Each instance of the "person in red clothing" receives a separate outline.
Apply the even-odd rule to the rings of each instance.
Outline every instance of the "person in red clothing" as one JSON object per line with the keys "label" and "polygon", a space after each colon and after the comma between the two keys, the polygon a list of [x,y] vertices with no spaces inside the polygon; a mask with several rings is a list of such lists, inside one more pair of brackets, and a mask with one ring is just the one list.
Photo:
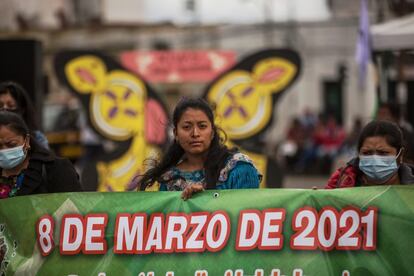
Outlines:
{"label": "person in red clothing", "polygon": [[366,125],[362,131],[357,144],[358,157],[354,158],[348,162],[346,166],[335,171],[329,179],[325,188],[329,189],[351,187],[377,185],[389,185],[414,184],[414,166],[403,162],[404,148],[404,144],[403,133],[397,124],[389,121],[374,120]]}
{"label": "person in red clothing", "polygon": [[337,124],[335,117],[330,115],[327,120],[326,125],[316,130],[313,137],[315,142],[318,146],[317,154],[319,158],[323,158],[323,157],[327,156],[331,158],[334,158],[345,139],[346,138],[346,134],[343,128]]}
{"label": "person in red clothing", "polygon": [[312,167],[315,162],[319,166],[323,173],[331,173],[331,165],[337,156],[342,145],[346,137],[346,134],[344,130],[337,122],[333,115],[328,115],[328,117],[321,115],[319,121],[314,128],[311,141],[305,145],[303,152],[297,163],[296,168],[298,172],[306,171],[307,167]]}

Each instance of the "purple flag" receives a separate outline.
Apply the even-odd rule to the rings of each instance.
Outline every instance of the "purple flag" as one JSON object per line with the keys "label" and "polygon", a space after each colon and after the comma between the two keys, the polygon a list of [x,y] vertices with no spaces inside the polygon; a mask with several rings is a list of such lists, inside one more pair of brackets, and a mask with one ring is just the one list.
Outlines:
{"label": "purple flag", "polygon": [[368,11],[367,4],[367,0],[361,0],[360,14],[359,25],[359,30],[356,48],[356,59],[358,63],[359,67],[359,84],[361,88],[365,84],[365,80],[367,69],[368,64],[371,59],[371,44],[370,27]]}

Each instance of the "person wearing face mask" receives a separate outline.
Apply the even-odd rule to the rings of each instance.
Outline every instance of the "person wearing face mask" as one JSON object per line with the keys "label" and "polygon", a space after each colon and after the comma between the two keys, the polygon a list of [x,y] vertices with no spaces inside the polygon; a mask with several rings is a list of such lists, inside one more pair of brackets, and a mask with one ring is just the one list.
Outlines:
{"label": "person wearing face mask", "polygon": [[39,145],[37,141],[30,136],[30,131],[22,118],[18,115],[12,112],[6,111],[0,111],[0,199],[16,196],[45,193],[68,192],[74,192],[81,191],[78,175],[69,160],[57,157],[43,147]]}
{"label": "person wearing face mask", "polygon": [[390,121],[374,120],[366,125],[361,132],[357,146],[358,157],[354,158],[348,162],[346,166],[335,171],[329,179],[325,188],[329,189],[361,186],[382,185],[397,185],[414,184],[414,167],[410,164],[403,162],[404,148],[404,143],[403,134],[398,125]]}

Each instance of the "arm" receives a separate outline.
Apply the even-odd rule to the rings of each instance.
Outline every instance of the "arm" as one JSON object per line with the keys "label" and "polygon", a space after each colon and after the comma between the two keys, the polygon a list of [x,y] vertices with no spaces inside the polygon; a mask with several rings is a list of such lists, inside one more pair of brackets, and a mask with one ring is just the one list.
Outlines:
{"label": "arm", "polygon": [[219,186],[223,186],[217,188],[224,189],[239,189],[258,188],[260,180],[259,175],[256,169],[252,164],[244,162],[237,162],[237,165],[231,170],[228,178],[226,182]]}
{"label": "arm", "polygon": [[325,189],[333,189],[338,188],[337,186],[341,172],[342,168],[338,169],[332,174],[328,180],[327,184],[325,185]]}
{"label": "arm", "polygon": [[49,143],[47,138],[44,133],[38,130],[35,130],[33,133],[35,139],[40,145],[46,149],[50,149],[49,147]]}
{"label": "arm", "polygon": [[357,173],[356,169],[351,166],[348,166],[344,168],[340,168],[333,173],[329,179],[325,187],[325,189],[332,189],[341,188],[354,187],[356,186],[357,178]]}
{"label": "arm", "polygon": [[67,159],[63,158],[58,158],[54,160],[53,164],[46,166],[47,170],[48,192],[50,193],[67,192],[78,192],[82,191],[82,189],[79,181],[79,177],[71,162]]}

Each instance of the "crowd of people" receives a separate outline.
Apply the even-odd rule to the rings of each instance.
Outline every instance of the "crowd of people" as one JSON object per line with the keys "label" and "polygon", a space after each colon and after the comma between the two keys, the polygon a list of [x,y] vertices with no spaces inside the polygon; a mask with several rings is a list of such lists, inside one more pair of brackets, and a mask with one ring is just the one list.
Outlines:
{"label": "crowd of people", "polygon": [[[285,139],[280,143],[276,154],[287,171],[291,173],[314,174],[319,174],[326,175],[330,173],[349,159],[358,154],[358,140],[363,129],[363,123],[361,118],[355,118],[351,129],[348,133],[337,121],[334,116],[328,114],[324,114],[317,116],[308,109],[306,109],[301,116],[293,118],[287,130]],[[404,120],[398,104],[392,103],[383,103],[378,106],[377,114],[375,119],[393,122],[400,128],[403,134],[404,140],[405,161],[414,164],[414,134],[412,126]]]}
{"label": "crowd of people", "polygon": [[312,172],[325,174],[329,172],[332,161],[344,151],[352,147],[355,142],[351,136],[347,136],[343,127],[339,125],[336,119],[333,115],[321,115],[317,116],[307,109],[306,109],[303,115],[293,119],[287,131],[286,139],[280,145],[277,154],[288,171],[296,173],[312,173]]}
{"label": "crowd of people", "polygon": [[[347,134],[333,116],[316,116],[307,109],[301,117],[293,119],[285,142],[280,145],[280,153],[283,157],[287,166],[296,171],[304,171],[318,160],[329,165],[342,153],[352,157],[345,165],[334,172],[326,185],[327,189],[372,185],[414,184],[414,168],[412,164],[412,127],[406,122],[402,123],[400,115],[391,104],[385,104],[378,107],[378,118],[363,126],[362,121],[356,118],[352,131]],[[200,98],[184,98],[175,107],[172,120],[174,138],[161,159],[153,161],[148,171],[134,179],[141,191],[152,189],[163,191],[182,191],[182,199],[187,200],[197,193],[207,189],[245,189],[258,188],[262,177],[249,157],[235,148],[227,148],[222,130],[216,125],[213,111],[207,102]],[[69,160],[55,156],[49,148],[46,138],[37,125],[32,104],[24,89],[15,82],[0,83],[0,198],[43,193],[68,192],[77,192],[82,190],[78,174]]]}

